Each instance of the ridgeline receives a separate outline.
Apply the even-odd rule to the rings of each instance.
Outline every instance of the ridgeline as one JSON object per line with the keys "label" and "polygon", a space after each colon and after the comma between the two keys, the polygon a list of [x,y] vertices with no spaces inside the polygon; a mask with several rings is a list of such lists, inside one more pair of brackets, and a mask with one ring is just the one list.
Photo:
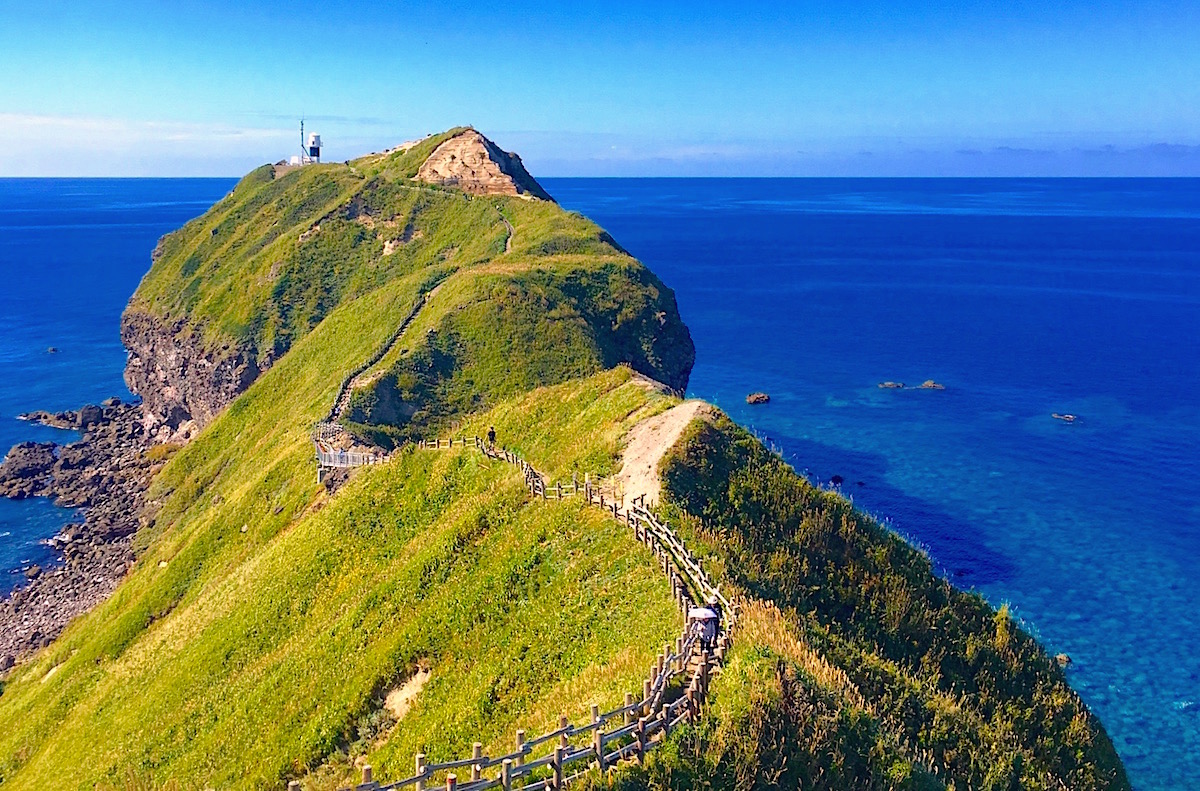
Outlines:
{"label": "ridgeline", "polygon": [[[556,733],[561,721],[590,722],[594,711],[629,713],[664,645],[681,645],[680,583],[630,520],[588,505],[589,497],[544,497],[548,481],[586,481],[611,499],[639,498],[741,611],[732,641],[709,679],[697,720],[658,733],[644,760],[585,770],[571,787],[706,789],[796,788],[1125,789],[1129,783],[1104,729],[1067,684],[1063,670],[1006,615],[934,575],[926,557],[834,495],[814,488],[718,411],[681,400],[696,353],[671,291],[593,222],[559,207],[519,162],[472,129],[460,128],[347,163],[259,167],[205,214],[162,239],[122,321],[129,386],[143,398],[139,420],[155,467],[132,540],[137,560],[111,596],[75,621],[48,646],[27,655],[0,681],[0,783],[7,788],[175,788],[334,789],[356,784],[366,764],[382,784],[411,776],[417,753],[431,764],[512,752],[515,733]],[[388,460],[318,479],[313,437],[321,441]],[[523,467],[475,450],[432,453],[419,442],[446,436],[485,437],[490,427]],[[684,689],[668,678],[656,705],[678,714]],[[672,432],[667,416],[686,415]]]}

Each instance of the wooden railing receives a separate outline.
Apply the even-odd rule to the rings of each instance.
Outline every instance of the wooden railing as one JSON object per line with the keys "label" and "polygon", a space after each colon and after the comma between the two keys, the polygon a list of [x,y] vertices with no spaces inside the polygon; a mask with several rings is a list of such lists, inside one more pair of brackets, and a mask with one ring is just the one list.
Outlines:
{"label": "wooden railing", "polygon": [[[711,674],[724,663],[739,610],[709,579],[701,564],[671,527],[658,520],[639,497],[625,508],[624,497],[615,497],[587,475],[581,484],[574,474],[570,483],[560,481],[553,484],[517,453],[488,444],[478,436],[418,442],[419,449],[471,448],[522,469],[531,495],[544,500],[579,496],[631,527],[636,539],[653,553],[672,586],[673,597],[684,618],[680,636],[658,653],[643,681],[640,697],[626,692],[624,706],[603,713],[593,704],[589,723],[573,724],[564,714],[555,730],[528,739],[524,730],[517,730],[513,751],[500,755],[484,755],[482,742],[475,742],[471,757],[429,764],[424,753],[414,756],[414,775],[385,785],[374,780],[371,766],[362,767],[362,781],[353,791],[390,791],[411,786],[420,791],[439,786],[458,791],[561,789],[592,767],[604,771],[625,760],[643,761],[646,753],[663,743],[673,729],[696,720],[706,702]],[[707,603],[721,615],[715,639],[707,644],[686,614],[698,601]],[[299,791],[299,782],[289,782],[289,791]]]}
{"label": "wooden railing", "polygon": [[317,459],[321,468],[348,468],[373,465],[385,462],[391,457],[387,455],[361,451],[351,451],[339,450],[327,447],[321,442],[315,442]]}

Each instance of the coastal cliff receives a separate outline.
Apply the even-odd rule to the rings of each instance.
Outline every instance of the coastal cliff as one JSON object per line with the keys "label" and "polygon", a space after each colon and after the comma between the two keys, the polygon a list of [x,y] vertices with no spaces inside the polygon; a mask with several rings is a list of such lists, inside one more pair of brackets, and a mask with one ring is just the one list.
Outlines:
{"label": "coastal cliff", "polygon": [[[672,291],[593,222],[559,208],[514,158],[473,130],[460,128],[346,163],[256,169],[210,210],[163,240],[123,319],[130,384],[144,399],[132,438],[112,467],[147,487],[121,509],[137,513],[137,532],[124,537],[134,561],[113,594],[3,676],[0,697],[0,785],[19,790],[66,778],[71,785],[282,789],[292,780],[313,791],[352,785],[365,764],[384,782],[410,776],[417,752],[436,762],[508,754],[516,730],[540,734],[627,705],[682,633],[675,586],[614,504],[637,496],[682,535],[688,554],[744,613],[697,722],[662,731],[645,766],[588,769],[578,787],[710,789],[825,788],[1125,789],[1129,782],[1103,727],[1069,686],[1063,671],[1007,614],[936,576],[927,558],[837,496],[817,489],[712,406],[681,400],[696,354]],[[374,463],[342,475],[336,487],[318,476],[313,440],[334,429],[372,447]],[[46,493],[64,450],[32,447],[11,469],[26,494]],[[456,445],[413,441],[491,434],[505,455]],[[604,491],[604,511],[562,491]]]}
{"label": "coastal cliff", "polygon": [[142,397],[142,419],[145,430],[153,437],[165,441],[172,438],[189,439],[196,431],[209,423],[227,405],[262,373],[253,351],[226,347],[216,350],[206,349],[196,336],[188,332],[185,321],[169,322],[163,318],[130,310],[122,316],[120,334],[128,355],[124,376],[127,388]]}

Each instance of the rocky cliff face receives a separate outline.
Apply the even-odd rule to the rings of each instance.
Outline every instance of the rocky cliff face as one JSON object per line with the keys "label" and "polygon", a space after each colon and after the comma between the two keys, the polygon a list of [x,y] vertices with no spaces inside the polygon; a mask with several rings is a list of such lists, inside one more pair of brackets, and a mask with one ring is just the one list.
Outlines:
{"label": "rocky cliff face", "polygon": [[158,440],[187,439],[214,418],[220,410],[248,387],[262,372],[252,352],[232,347],[211,350],[204,347],[197,336],[187,331],[183,322],[171,323],[144,313],[128,311],[122,316],[121,339],[129,353],[124,375],[128,388],[143,398],[143,418],[146,431]]}
{"label": "rocky cliff face", "polygon": [[469,129],[447,140],[437,147],[419,169],[416,179],[424,182],[455,187],[469,193],[509,195],[546,200],[553,200],[528,172],[516,154],[503,151],[496,144],[473,129]]}

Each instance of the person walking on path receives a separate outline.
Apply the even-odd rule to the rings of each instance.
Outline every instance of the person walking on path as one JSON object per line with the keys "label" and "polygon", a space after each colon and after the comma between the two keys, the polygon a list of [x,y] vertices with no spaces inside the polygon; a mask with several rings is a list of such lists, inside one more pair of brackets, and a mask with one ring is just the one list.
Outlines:
{"label": "person walking on path", "polygon": [[494,450],[496,441],[496,432],[494,426],[490,426],[487,435],[487,441],[489,450]]}

